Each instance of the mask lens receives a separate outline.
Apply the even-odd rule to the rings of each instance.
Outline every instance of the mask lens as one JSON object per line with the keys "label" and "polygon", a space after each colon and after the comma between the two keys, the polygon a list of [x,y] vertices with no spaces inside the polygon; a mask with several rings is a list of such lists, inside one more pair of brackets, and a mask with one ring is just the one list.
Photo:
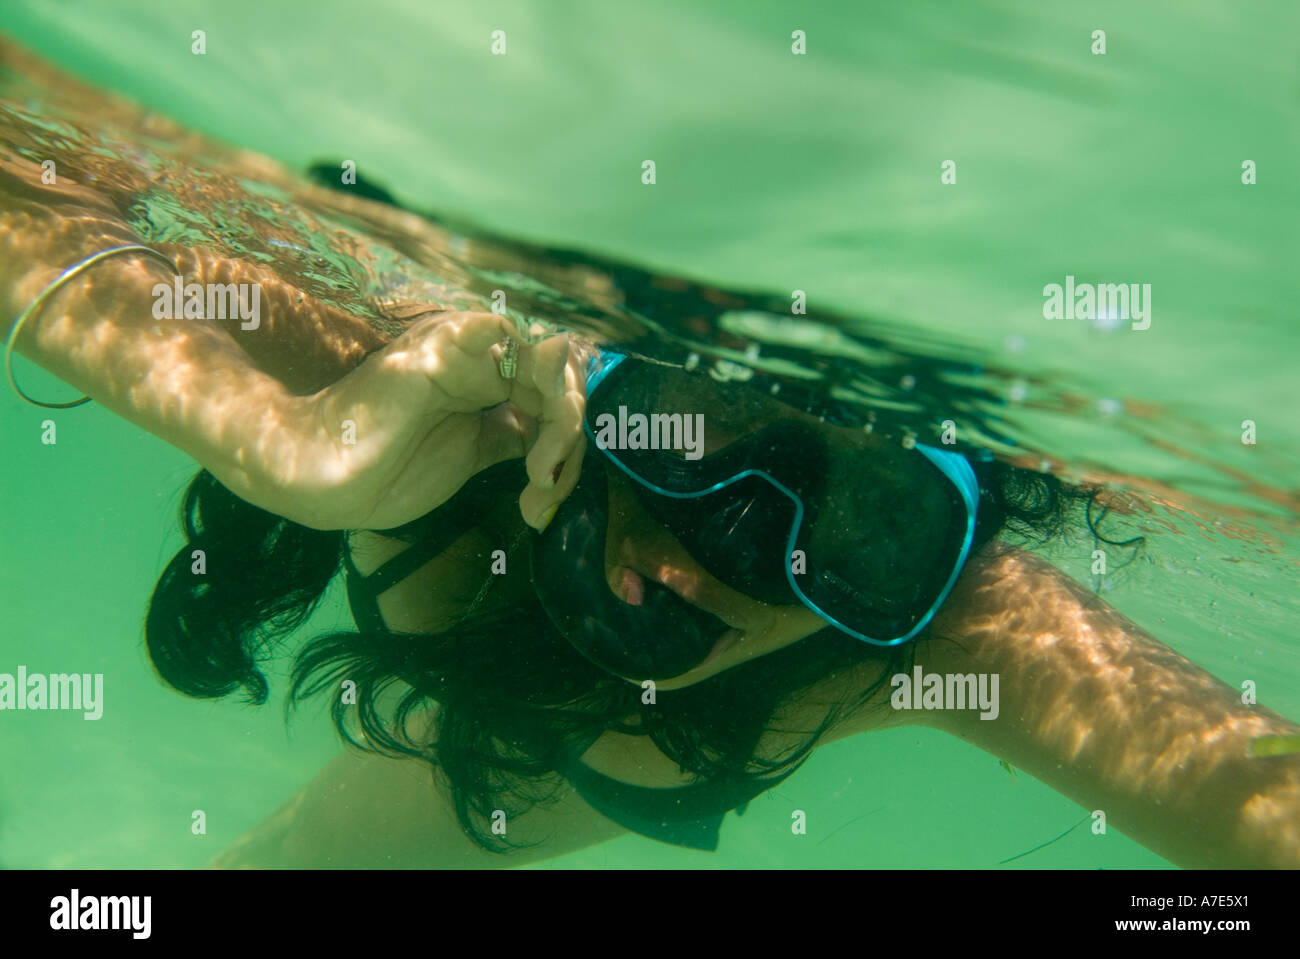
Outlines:
{"label": "mask lens", "polygon": [[830,615],[870,636],[890,637],[905,635],[935,606],[953,572],[966,532],[966,511],[954,487],[925,460],[900,447],[871,457],[840,455],[834,458],[827,494],[818,501],[816,518],[801,527],[795,543],[806,563],[806,573],[795,578],[806,597]]}
{"label": "mask lens", "polygon": [[[714,577],[745,595],[773,605],[794,605],[806,600],[821,613],[862,634],[887,641],[906,634],[934,608],[950,581],[967,535],[967,508],[951,481],[921,453],[857,428],[834,425],[780,402],[749,384],[719,383],[704,373],[627,360],[611,371],[588,401],[588,427],[607,456],[633,479],[639,500]],[[675,416],[703,426],[687,436],[667,428]],[[627,430],[637,413],[647,419],[640,436]]]}
{"label": "mask lens", "polygon": [[747,477],[712,495],[691,499],[673,499],[653,493],[640,484],[632,484],[640,502],[648,513],[670,530],[687,551],[711,574],[736,591],[772,605],[797,605],[801,601],[789,586],[782,557],[797,512],[793,503],[768,482],[757,477]]}

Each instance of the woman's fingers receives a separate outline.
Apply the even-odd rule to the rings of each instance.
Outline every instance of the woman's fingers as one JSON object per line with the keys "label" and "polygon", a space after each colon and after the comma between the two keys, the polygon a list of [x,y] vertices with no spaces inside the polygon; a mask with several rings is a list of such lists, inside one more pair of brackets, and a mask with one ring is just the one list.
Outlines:
{"label": "woman's fingers", "polygon": [[580,433],[562,465],[559,477],[554,486],[546,487],[531,481],[521,495],[519,502],[521,513],[527,523],[540,531],[548,525],[559,506],[572,492],[578,481],[587,445],[585,436]]}
{"label": "woman's fingers", "polygon": [[540,409],[537,414],[539,433],[526,458],[529,480],[545,489],[553,488],[557,478],[556,471],[568,456],[581,434],[585,403],[585,379],[578,367],[575,354],[567,337],[557,336],[536,346],[532,352],[530,378],[541,398]]}
{"label": "woman's fingers", "polygon": [[529,349],[522,371],[525,382],[535,388],[544,398],[555,398],[561,396],[569,387],[567,372],[574,353],[568,335],[556,335],[541,341]]}
{"label": "woman's fingers", "polygon": [[514,334],[514,324],[506,317],[493,313],[468,312],[448,314],[450,335],[458,348],[467,353],[484,353],[507,336]]}
{"label": "woman's fingers", "polygon": [[570,352],[568,336],[557,335],[533,344],[521,344],[517,357],[517,375],[512,384],[510,402],[528,415],[535,418],[541,416],[546,398],[560,395],[565,389],[564,371]]}
{"label": "woman's fingers", "polygon": [[[581,353],[565,335],[553,336],[534,344],[527,343],[509,319],[492,313],[456,313],[440,315],[415,325],[390,346],[389,362],[422,374],[437,392],[432,403],[448,412],[467,413],[485,411],[507,402],[520,415],[500,416],[489,414],[483,419],[477,454],[482,465],[507,457],[515,443],[523,444],[529,485],[520,496],[521,513],[527,523],[541,529],[557,505],[573,490],[579,474],[584,446],[582,423],[585,412],[585,377]],[[514,340],[514,378],[504,378],[501,368],[507,336]]]}
{"label": "woman's fingers", "polygon": [[584,444],[582,425],[585,412],[585,379],[580,355],[566,336],[556,336],[534,347],[525,370],[541,401],[537,416],[538,434],[526,457],[526,467],[530,482],[520,501],[521,511],[526,521],[538,528],[545,525],[546,513],[564,499],[576,485]]}
{"label": "woman's fingers", "polygon": [[498,351],[493,347],[510,335],[517,335],[510,319],[493,313],[450,313],[436,316],[415,325],[390,345],[390,361],[412,371],[422,374],[441,396],[434,400],[450,412],[468,412],[485,409],[510,399],[512,382],[501,377]]}
{"label": "woman's fingers", "polygon": [[526,464],[529,481],[546,489],[553,488],[556,484],[559,470],[572,451],[582,433],[582,419],[584,406],[579,395],[567,393],[561,397],[547,402],[538,421],[539,431],[537,440],[527,454]]}

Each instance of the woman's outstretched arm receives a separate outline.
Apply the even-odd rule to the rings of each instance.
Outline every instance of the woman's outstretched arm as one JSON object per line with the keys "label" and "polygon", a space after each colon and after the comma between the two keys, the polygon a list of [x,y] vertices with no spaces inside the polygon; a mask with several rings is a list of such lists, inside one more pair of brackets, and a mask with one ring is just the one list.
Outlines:
{"label": "woman's outstretched arm", "polygon": [[1090,810],[1104,810],[1109,824],[1179,866],[1205,868],[1300,867],[1300,754],[1254,758],[1249,745],[1256,736],[1300,734],[1300,726],[1262,707],[1242,705],[1241,694],[1165,646],[1049,564],[1027,553],[1000,547],[975,562],[935,623],[934,638],[917,648],[917,663],[928,673],[998,673],[1001,706],[997,718],[983,721],[975,710],[913,711],[907,718],[940,728],[1011,762]]}
{"label": "woman's outstretched arm", "polygon": [[[316,528],[387,528],[412,520],[447,500],[472,474],[498,461],[527,454],[531,483],[520,501],[527,521],[535,522],[574,485],[579,464],[581,368],[562,336],[520,349],[517,379],[505,381],[498,372],[494,344],[514,328],[495,314],[443,313],[421,321],[386,346],[362,321],[312,303],[262,267],[192,249],[163,248],[190,282],[256,282],[265,293],[259,328],[243,332],[238,318],[157,320],[153,317],[154,285],[172,283],[171,271],[153,258],[123,255],[98,263],[60,288],[20,331],[15,348],[110,410],[188,453],[240,497],[264,509]],[[45,186],[34,163],[13,158],[0,163],[0,301],[6,335],[14,319],[63,269],[100,250],[140,242],[117,216],[113,203],[96,191],[63,181]]]}

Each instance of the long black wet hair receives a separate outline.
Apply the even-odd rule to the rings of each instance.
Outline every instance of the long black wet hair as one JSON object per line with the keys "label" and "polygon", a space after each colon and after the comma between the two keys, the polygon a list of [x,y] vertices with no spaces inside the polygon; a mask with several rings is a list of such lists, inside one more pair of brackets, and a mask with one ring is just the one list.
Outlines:
{"label": "long black wet hair", "polygon": [[[426,760],[442,776],[464,832],[485,849],[504,853],[514,845],[489,831],[493,810],[512,818],[557,794],[564,758],[578,755],[607,729],[648,736],[661,751],[701,780],[775,775],[803,759],[832,725],[865,706],[893,673],[912,669],[913,643],[886,649],[865,644],[828,627],[806,639],[682,689],[660,692],[647,703],[641,688],[598,668],[576,652],[550,623],[536,598],[506,608],[474,615],[437,634],[407,636],[348,631],[314,637],[297,655],[285,711],[317,694],[329,693],[333,721],[343,739],[360,748]],[[147,648],[157,671],[168,684],[194,698],[221,698],[240,691],[249,703],[265,704],[270,690],[260,665],[304,624],[341,568],[346,534],[307,528],[246,503],[201,470],[188,487],[180,513],[187,544],[168,563],[153,592],[146,620]],[[1088,529],[1098,541],[1136,547],[1139,542],[1106,540],[1097,530],[1096,490],[1069,486],[1056,478],[993,461],[977,464],[981,499],[974,549],[1003,531],[1042,541],[1064,531],[1075,508],[1082,505]],[[870,661],[877,672],[854,699],[831,708],[801,744],[783,756],[757,756],[759,740],[802,689]],[[470,482],[498,484],[500,496],[513,502],[524,482],[521,470],[490,470]],[[205,552],[206,573],[192,573],[195,549]],[[348,680],[355,684],[353,698],[339,694]],[[433,726],[416,721],[432,707]]]}

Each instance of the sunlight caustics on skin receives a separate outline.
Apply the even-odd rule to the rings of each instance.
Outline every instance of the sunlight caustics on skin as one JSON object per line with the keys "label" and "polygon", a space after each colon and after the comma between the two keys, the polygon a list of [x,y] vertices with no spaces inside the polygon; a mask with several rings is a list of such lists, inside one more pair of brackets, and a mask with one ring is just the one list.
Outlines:
{"label": "sunlight caustics on skin", "polygon": [[[1249,741],[1272,731],[1294,737],[1294,725],[1266,709],[1241,705],[1239,694],[1153,639],[1077,585],[1057,580],[1043,561],[1021,553],[995,555],[959,587],[967,601],[936,617],[939,638],[927,645],[931,671],[941,666],[956,672],[991,668],[1032,678],[1003,688],[1002,716],[1011,724],[1032,726],[1034,748],[1016,746],[1003,723],[982,723],[959,712],[931,714],[926,720],[1004,756],[1008,761],[1070,794],[1095,797],[1095,808],[1105,808],[1111,822],[1177,861],[1187,862],[1185,848],[1200,847],[1191,863],[1221,867],[1242,863],[1293,862],[1300,856],[1300,830],[1283,819],[1300,789],[1300,764],[1287,760],[1271,766],[1248,757]],[[1037,622],[1050,619],[1054,631],[1068,640],[1045,648]],[[1213,844],[1187,838],[1180,821],[1216,838]],[[1017,598],[1008,608],[993,599],[1009,592]]]}
{"label": "sunlight caustics on skin", "polygon": [[[492,488],[469,529],[374,602],[382,621],[404,646],[393,673],[450,721],[417,730],[419,762],[347,753],[220,862],[231,865],[516,866],[621,833],[552,761],[557,741],[543,742],[550,715],[582,731],[574,685],[594,699],[611,691],[596,740],[580,758],[620,784],[665,790],[696,785],[718,742],[731,736],[726,770],[766,771],[828,725],[820,745],[864,731],[891,731],[855,746],[853,776],[801,772],[735,830],[751,847],[864,859],[911,830],[907,854],[941,859],[962,844],[928,818],[987,799],[1006,829],[1042,782],[1033,832],[1004,844],[974,813],[946,824],[995,842],[968,855],[1005,864],[1070,837],[1052,855],[1161,857],[1180,866],[1294,866],[1300,863],[1300,728],[1233,688],[1293,708],[1283,682],[1262,682],[1258,663],[1281,677],[1288,647],[1239,624],[1264,603],[1238,604],[1216,637],[1212,613],[1175,608],[1189,596],[1222,598],[1222,569],[1254,587],[1276,571],[1218,565],[1286,557],[1291,526],[1252,530],[1249,521],[1298,503],[1287,469],[1287,422],[1262,423],[1259,449],[1244,449],[1235,424],[1260,413],[1152,392],[1132,371],[1183,369],[1198,320],[1173,267],[1197,262],[1213,310],[1250,320],[1249,309],[1275,310],[1263,281],[1276,255],[1259,244],[1266,218],[1221,238],[1221,249],[1197,261],[1186,253],[1210,246],[1189,224],[1212,219],[1190,202],[1184,219],[1143,199],[1222,176],[1216,190],[1204,188],[1204,203],[1228,203],[1229,193],[1284,209],[1268,191],[1238,188],[1236,169],[1203,155],[1170,161],[1185,128],[1130,108],[1165,77],[1137,65],[1151,49],[1094,59],[1057,17],[1001,20],[1001,36],[984,35],[976,14],[913,21],[883,11],[854,42],[889,44],[895,76],[882,107],[907,101],[910,86],[941,94],[958,116],[993,119],[998,88],[1034,93],[1014,139],[998,122],[961,124],[946,134],[944,116],[901,137],[859,139],[788,108],[812,91],[858,102],[870,83],[887,79],[811,31],[813,55],[793,61],[770,24],[728,25],[723,18],[705,32],[737,41],[718,60],[765,62],[780,83],[727,83],[712,91],[741,108],[722,127],[700,128],[698,90],[684,100],[691,138],[646,117],[647,142],[679,144],[691,159],[658,156],[660,184],[638,179],[602,141],[594,152],[514,119],[505,66],[529,65],[540,87],[573,66],[512,34],[513,61],[441,47],[440,66],[454,65],[466,115],[499,104],[504,122],[488,137],[447,136],[453,120],[417,124],[414,102],[397,92],[366,106],[360,54],[346,132],[318,126],[340,99],[295,78],[264,86],[279,123],[302,125],[302,146],[318,155],[289,167],[188,129],[233,132],[196,108],[177,123],[70,77],[0,36],[0,303],[11,316],[87,250],[134,242],[149,244],[191,283],[258,289],[262,315],[254,330],[236,316],[153,319],[150,291],[171,279],[165,265],[125,257],[95,267],[52,297],[17,349],[105,408],[191,456],[217,481],[211,502],[266,510],[295,561],[338,565],[337,545],[365,576],[426,537],[392,530],[430,513],[489,465],[523,457],[527,489]],[[714,445],[745,436],[756,423],[744,391],[771,375],[773,396],[801,390],[871,416],[846,428],[835,413],[774,413],[861,449],[889,467],[831,475],[822,515],[864,502],[886,518],[854,575],[872,581],[894,563],[926,565],[934,543],[902,505],[943,498],[906,468],[904,449],[943,433],[980,470],[975,497],[996,515],[1002,466],[1047,499],[1090,481],[1110,488],[1090,503],[1136,538],[1100,541],[1097,528],[1045,533],[1041,558],[1013,527],[974,552],[946,603],[919,637],[889,654],[828,640],[825,621],[805,607],[764,605],[725,586],[660,523],[629,499],[621,474],[604,525],[607,584],[617,600],[646,613],[658,599],[694,608],[729,628],[707,660],[644,691],[635,677],[602,675],[581,688],[590,668],[551,633],[528,567],[529,527],[540,527],[572,489],[585,454],[601,465],[600,450],[586,448],[584,372],[594,344],[628,349],[634,362],[663,362],[697,374]],[[1159,289],[1154,334],[1037,323],[1036,269],[1071,255],[1106,272],[1130,265]],[[480,744],[545,768],[534,783],[558,791],[514,821],[519,794],[455,795],[430,790],[430,764],[449,769]],[[918,675],[988,678],[999,702],[985,713],[948,705],[903,713],[889,701],[896,652],[914,656]],[[924,765],[930,730],[912,736],[903,727],[923,724],[997,756],[1011,783],[982,756],[934,735],[978,771],[927,807],[899,802]],[[182,57],[181,75],[212,67],[209,103],[214,110],[233,104],[228,55],[241,45],[272,73],[301,54],[292,41],[270,53],[271,8],[258,13],[265,31],[217,43],[212,58]],[[1069,120],[1077,131],[1149,135],[1150,170],[1091,150],[1086,163],[1050,132]],[[521,857],[494,857],[468,839],[460,801],[470,795],[477,814],[509,806],[510,839],[547,841]],[[1251,543],[1251,550],[1176,570],[1169,553],[1140,554],[1137,534],[1174,541]],[[942,138],[960,132],[962,183],[919,175]],[[1190,364],[1204,392],[1250,400],[1269,394],[1225,387],[1242,368]],[[656,14],[677,49],[706,52],[684,10]],[[512,143],[540,146],[525,168],[484,165],[483,143],[507,159],[517,150],[497,150],[503,129]],[[344,632],[344,656],[370,646],[374,660],[340,666],[385,668],[388,637]],[[177,600],[179,632],[217,647],[227,637]],[[1024,214],[1095,201],[1097,216],[1072,216],[1073,231]],[[1122,207],[1132,220],[1099,245],[1078,242]],[[439,674],[444,661],[477,657],[472,684]],[[762,813],[807,812],[811,829],[799,834],[787,822],[755,823]],[[672,105],[678,80],[652,74],[655,107]],[[721,181],[734,188],[734,220],[716,219]],[[18,462],[67,465],[75,443]],[[1248,323],[1224,339],[1224,353],[1261,337]],[[392,151],[388,120],[426,150]],[[1025,39],[1053,39],[1063,48],[1024,59]],[[784,84],[792,61],[822,89]],[[1259,592],[1286,615],[1279,576]],[[518,370],[500,367],[504,345],[519,339]],[[173,561],[181,591],[195,586],[185,572],[186,544]],[[492,215],[476,182],[510,199]],[[1263,368],[1267,349],[1240,348],[1242,364]],[[617,40],[589,46],[634,64]],[[590,181],[564,186],[560,157]],[[433,51],[464,22],[429,30]],[[146,67],[166,79],[165,43]],[[933,249],[927,258],[898,261],[896,249]],[[708,569],[728,576],[726,555],[709,557]],[[1125,128],[1090,126],[1113,111]],[[264,149],[252,110],[247,141]],[[625,239],[659,235],[636,254]],[[427,179],[392,159],[416,157]],[[269,574],[265,603],[284,598]],[[1060,204],[1017,206],[1017,194]],[[1210,286],[1210,263],[1222,266],[1222,286]],[[1124,835],[1107,847],[1105,821]]]}

